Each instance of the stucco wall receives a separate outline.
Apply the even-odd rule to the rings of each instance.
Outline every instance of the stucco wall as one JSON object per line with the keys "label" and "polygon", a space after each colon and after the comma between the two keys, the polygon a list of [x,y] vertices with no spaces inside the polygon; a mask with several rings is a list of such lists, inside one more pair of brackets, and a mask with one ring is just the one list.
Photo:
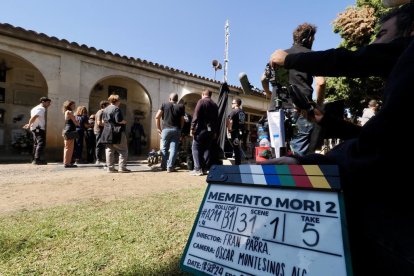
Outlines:
{"label": "stucco wall", "polygon": [[[168,97],[171,92],[178,93],[179,99],[189,94],[201,94],[202,90],[207,88],[218,92],[219,84],[215,82],[173,71],[164,68],[136,62],[130,62],[117,56],[105,55],[96,55],[96,49],[80,51],[71,49],[70,45],[65,49],[46,44],[23,40],[8,36],[0,35],[0,59],[15,57],[26,62],[28,67],[32,67],[39,71],[45,82],[47,94],[52,100],[52,105],[48,108],[47,123],[47,154],[49,159],[58,160],[62,159],[63,140],[61,134],[64,122],[61,108],[64,101],[70,99],[75,101],[77,105],[84,105],[93,112],[97,110],[99,101],[108,97],[106,92],[95,92],[97,85],[103,84],[104,90],[109,85],[121,86],[128,90],[128,99],[126,103],[126,118],[129,122],[128,128],[133,121],[134,110],[141,110],[146,114],[143,123],[149,138],[147,149],[159,148],[159,137],[155,128],[154,116],[162,103],[168,101]],[[229,96],[233,97],[239,92],[246,106],[262,111],[267,110],[267,101],[262,97],[242,94],[242,90],[238,89]],[[9,106],[8,109],[12,108],[19,109],[19,112],[30,112],[30,108],[39,103],[33,102],[32,106]],[[215,93],[212,98],[217,101],[219,93]],[[0,108],[5,105],[0,103]],[[6,94],[11,92],[6,90]]]}

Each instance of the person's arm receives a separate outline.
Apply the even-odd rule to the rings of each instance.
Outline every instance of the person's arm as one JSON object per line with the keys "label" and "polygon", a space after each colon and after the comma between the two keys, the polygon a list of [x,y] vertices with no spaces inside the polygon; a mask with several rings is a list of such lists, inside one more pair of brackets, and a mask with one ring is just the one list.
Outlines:
{"label": "person's arm", "polygon": [[315,85],[316,99],[316,103],[319,105],[323,105],[323,104],[325,98],[326,82],[324,77],[317,77],[319,76],[315,77]]}
{"label": "person's arm", "polygon": [[194,137],[195,132],[199,119],[199,114],[201,107],[201,101],[198,101],[196,106],[194,110],[193,117],[191,124],[190,132]]}
{"label": "person's arm", "polygon": [[104,123],[102,119],[103,117],[103,111],[101,111],[98,115],[96,119],[96,122],[98,126],[103,127],[104,125]]}
{"label": "person's arm", "polygon": [[299,162],[296,158],[292,157],[288,157],[284,156],[285,157],[273,158],[274,159],[258,160],[257,159],[256,164],[265,165],[292,165],[299,164]]}
{"label": "person's arm", "polygon": [[161,120],[163,113],[163,112],[160,108],[156,114],[155,119],[157,130],[159,134],[160,136],[162,131],[161,126]]}
{"label": "person's arm", "polygon": [[181,130],[184,126],[185,120],[184,121],[184,116],[181,116],[180,119],[180,128]]}
{"label": "person's arm", "polygon": [[232,129],[232,124],[233,122],[229,116],[226,121],[227,132],[228,131],[230,133]]}
{"label": "person's arm", "polygon": [[121,111],[118,107],[116,110],[115,108],[114,115],[114,119],[116,124],[122,125],[126,125],[127,123],[126,119],[125,121],[124,119]]}
{"label": "person's arm", "polygon": [[31,126],[39,116],[40,115],[34,115],[34,116],[30,118],[28,123],[27,124],[23,126],[23,128],[30,129]]}
{"label": "person's arm", "polygon": [[321,165],[335,164],[335,162],[325,155],[319,154],[307,154],[303,156],[297,156],[291,157],[285,156],[277,158],[269,159],[261,161],[258,160],[256,163],[262,165],[299,165],[297,164],[304,165],[312,165],[316,164]]}
{"label": "person's arm", "polygon": [[75,116],[74,116],[72,111],[68,110],[65,113],[65,119],[70,119],[76,126],[80,126],[80,124],[77,120]]}
{"label": "person's arm", "polygon": [[396,40],[390,43],[384,44],[372,44],[354,51],[352,51],[342,48],[328,50],[294,54],[289,54],[284,61],[285,68],[290,69],[295,69],[301,71],[323,76],[347,76],[352,77],[375,76],[387,77],[400,55],[408,45],[408,39]]}
{"label": "person's arm", "polygon": [[387,77],[398,58],[411,41],[413,37],[405,37],[393,41],[389,43],[370,44],[355,51],[348,50],[344,48],[331,49],[324,51],[315,51],[303,53],[289,54],[285,51],[281,50],[276,50],[271,56],[270,62],[272,66],[283,66],[287,69],[294,69],[299,71],[306,72],[316,76],[344,76],[353,77],[376,76]]}
{"label": "person's arm", "polygon": [[288,53],[284,50],[279,49],[272,53],[272,54],[269,61],[270,65],[274,68],[276,68],[279,66],[284,66],[285,64],[286,55],[287,57]]}
{"label": "person's arm", "polygon": [[179,104],[180,108],[180,129],[182,130],[184,126],[185,122],[185,117],[184,119],[185,113],[185,108],[183,104]]}
{"label": "person's arm", "polygon": [[263,73],[261,79],[261,81],[262,87],[266,94],[266,96],[271,96],[271,93],[268,79],[266,77],[265,73]]}

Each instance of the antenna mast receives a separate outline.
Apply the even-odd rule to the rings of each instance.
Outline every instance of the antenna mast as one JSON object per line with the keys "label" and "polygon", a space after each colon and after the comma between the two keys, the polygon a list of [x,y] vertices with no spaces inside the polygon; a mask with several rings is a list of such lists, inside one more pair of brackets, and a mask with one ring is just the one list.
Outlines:
{"label": "antenna mast", "polygon": [[225,27],[225,43],[224,60],[224,82],[227,82],[227,78],[228,64],[228,53],[229,35],[229,22],[230,21],[226,20]]}

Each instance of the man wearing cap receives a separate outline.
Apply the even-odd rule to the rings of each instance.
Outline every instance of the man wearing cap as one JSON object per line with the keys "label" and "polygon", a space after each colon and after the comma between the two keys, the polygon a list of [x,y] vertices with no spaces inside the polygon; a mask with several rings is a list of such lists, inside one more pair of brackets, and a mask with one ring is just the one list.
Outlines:
{"label": "man wearing cap", "polygon": [[37,165],[45,165],[48,163],[44,159],[44,151],[46,144],[46,135],[45,131],[46,123],[45,119],[46,109],[51,105],[51,100],[47,97],[40,97],[40,104],[31,109],[31,116],[28,123],[22,128],[30,129],[33,134],[33,142],[34,140],[33,149],[33,159],[32,164]]}

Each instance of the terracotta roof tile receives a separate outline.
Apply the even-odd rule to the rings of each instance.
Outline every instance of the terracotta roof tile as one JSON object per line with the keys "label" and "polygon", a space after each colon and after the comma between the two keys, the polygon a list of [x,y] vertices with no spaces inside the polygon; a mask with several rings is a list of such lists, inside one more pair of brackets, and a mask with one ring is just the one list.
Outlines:
{"label": "terracotta roof tile", "polygon": [[[40,42],[39,40],[45,40],[41,42],[46,44],[52,42],[54,42],[56,46],[67,49],[71,47],[76,49],[72,49],[81,51],[88,50],[89,52],[94,51],[99,55],[107,55],[119,58],[127,62],[132,61],[147,65],[153,66],[159,69],[175,72],[181,73],[186,75],[200,79],[205,80],[216,83],[220,83],[220,81],[215,80],[189,72],[188,72],[174,68],[149,61],[138,58],[128,57],[124,55],[122,57],[120,54],[107,51],[88,46],[84,44],[80,45],[76,42],[70,42],[65,39],[60,39],[56,37],[47,35],[43,33],[39,33],[31,30],[27,30],[20,27],[16,27],[10,24],[6,23],[0,23],[0,34],[8,35],[12,35],[19,38],[27,40],[31,40],[36,42]],[[241,90],[241,87],[232,85],[228,86],[235,89]],[[29,34],[31,37],[27,38]]]}

